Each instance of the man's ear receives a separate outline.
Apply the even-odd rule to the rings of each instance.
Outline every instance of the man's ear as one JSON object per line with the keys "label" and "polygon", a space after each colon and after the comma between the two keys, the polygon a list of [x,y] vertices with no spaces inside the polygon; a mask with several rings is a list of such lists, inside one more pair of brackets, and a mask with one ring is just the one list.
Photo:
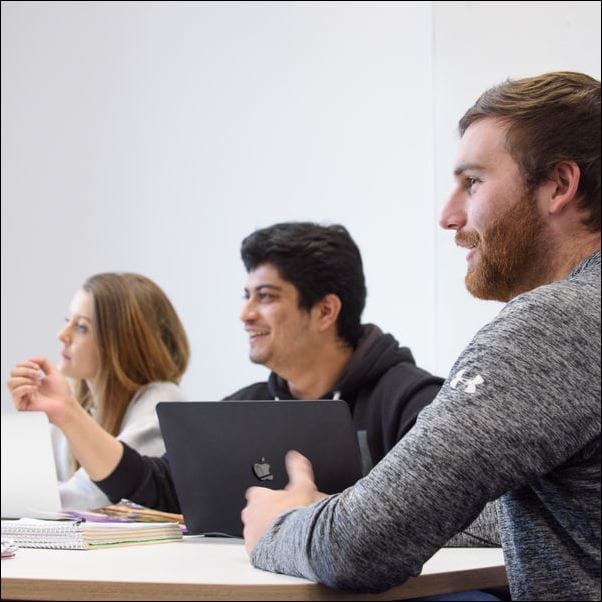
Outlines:
{"label": "man's ear", "polygon": [[327,330],[333,325],[335,325],[342,307],[342,303],[338,295],[332,293],[324,296],[321,300],[316,303],[312,309],[314,316],[317,321],[318,329],[321,333]]}
{"label": "man's ear", "polygon": [[550,215],[558,215],[568,208],[577,198],[577,193],[580,180],[580,167],[573,161],[561,161],[554,166],[548,177],[548,181],[543,184],[541,188],[545,189],[547,198],[545,200],[547,206],[547,210]]}

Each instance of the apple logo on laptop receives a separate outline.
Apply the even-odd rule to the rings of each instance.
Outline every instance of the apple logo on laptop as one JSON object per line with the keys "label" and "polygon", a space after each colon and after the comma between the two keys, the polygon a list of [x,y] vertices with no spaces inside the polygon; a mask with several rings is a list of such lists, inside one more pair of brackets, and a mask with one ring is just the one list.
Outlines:
{"label": "apple logo on laptop", "polygon": [[262,457],[260,462],[253,464],[252,469],[253,473],[258,480],[262,481],[273,480],[273,474],[271,474],[271,469],[270,464],[266,462],[264,457]]}

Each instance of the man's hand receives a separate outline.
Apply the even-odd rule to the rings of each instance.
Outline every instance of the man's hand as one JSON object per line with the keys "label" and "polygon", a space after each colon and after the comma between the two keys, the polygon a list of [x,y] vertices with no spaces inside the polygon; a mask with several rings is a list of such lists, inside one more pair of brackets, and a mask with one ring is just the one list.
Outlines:
{"label": "man's hand", "polygon": [[328,496],[317,490],[314,480],[313,469],[308,459],[298,452],[289,450],[286,457],[286,467],[289,478],[289,482],[285,489],[276,491],[261,487],[253,487],[248,489],[246,493],[247,504],[241,514],[242,521],[244,525],[243,533],[246,550],[250,555],[258,541],[274,518],[286,510],[306,506]]}

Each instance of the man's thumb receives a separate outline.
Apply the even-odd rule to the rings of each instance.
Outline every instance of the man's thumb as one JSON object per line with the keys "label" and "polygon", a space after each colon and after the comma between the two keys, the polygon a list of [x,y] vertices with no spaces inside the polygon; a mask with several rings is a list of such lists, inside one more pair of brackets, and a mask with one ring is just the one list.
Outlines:
{"label": "man's thumb", "polygon": [[307,458],[300,453],[294,450],[290,450],[286,455],[285,461],[289,480],[287,488],[295,487],[299,486],[315,488],[314,475],[311,463]]}

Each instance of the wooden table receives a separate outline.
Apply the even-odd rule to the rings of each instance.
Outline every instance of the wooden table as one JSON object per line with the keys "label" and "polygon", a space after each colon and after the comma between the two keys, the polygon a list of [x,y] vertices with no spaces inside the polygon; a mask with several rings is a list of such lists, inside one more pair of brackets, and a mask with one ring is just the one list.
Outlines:
{"label": "wooden table", "polygon": [[188,537],[182,542],[79,551],[20,548],[15,558],[2,560],[2,599],[29,600],[391,600],[449,592],[502,586],[507,583],[501,549],[483,548],[448,548],[440,550],[425,564],[421,575],[379,595],[347,594],[304,579],[274,574],[253,568],[250,564],[241,540]]}

